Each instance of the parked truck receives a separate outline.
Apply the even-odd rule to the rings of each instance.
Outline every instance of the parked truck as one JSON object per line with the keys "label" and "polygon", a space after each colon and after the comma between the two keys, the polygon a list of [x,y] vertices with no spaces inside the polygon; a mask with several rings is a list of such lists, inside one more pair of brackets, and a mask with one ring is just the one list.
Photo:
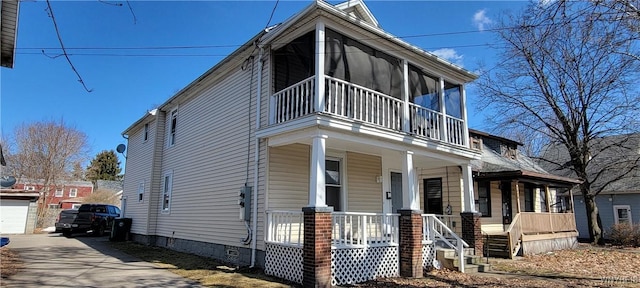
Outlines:
{"label": "parked truck", "polygon": [[119,217],[121,212],[117,206],[106,204],[82,204],[77,211],[69,210],[62,210],[56,223],[56,231],[61,231],[64,236],[69,237],[74,233],[81,233],[90,232],[96,236],[104,236],[106,231],[111,231],[114,220]]}

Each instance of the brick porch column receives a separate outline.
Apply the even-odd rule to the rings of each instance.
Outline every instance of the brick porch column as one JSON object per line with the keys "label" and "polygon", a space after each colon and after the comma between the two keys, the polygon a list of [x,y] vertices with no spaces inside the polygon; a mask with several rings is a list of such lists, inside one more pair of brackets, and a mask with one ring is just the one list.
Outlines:
{"label": "brick porch column", "polygon": [[399,223],[400,227],[399,233],[400,265],[400,275],[403,277],[408,277],[419,278],[423,277],[422,256],[422,220],[421,211],[413,210],[398,210],[400,217]]}
{"label": "brick porch column", "polygon": [[332,219],[331,214],[333,211],[333,207],[303,207],[304,217],[304,233],[303,256],[303,287],[331,287],[331,244],[332,238],[331,231]]}
{"label": "brick porch column", "polygon": [[463,212],[459,215],[461,215],[462,233],[461,237],[470,247],[475,249],[475,255],[479,256],[483,256],[483,249],[484,241],[481,230],[481,213],[475,212]]}

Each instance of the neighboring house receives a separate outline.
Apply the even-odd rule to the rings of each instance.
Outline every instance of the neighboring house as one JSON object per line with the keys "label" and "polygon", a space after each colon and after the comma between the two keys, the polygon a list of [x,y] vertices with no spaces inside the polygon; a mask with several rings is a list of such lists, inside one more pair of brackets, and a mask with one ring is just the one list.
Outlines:
{"label": "neighboring house", "polygon": [[470,130],[471,147],[482,151],[482,159],[473,161],[474,181],[476,196],[476,210],[482,213],[482,232],[486,235],[485,252],[492,256],[512,257],[518,254],[533,254],[575,247],[577,243],[577,233],[575,219],[570,198],[563,195],[570,195],[573,187],[581,182],[575,179],[550,174],[517,148],[523,145],[515,141],[478,131]]}
{"label": "neighboring house", "polygon": [[93,184],[89,181],[59,181],[54,184],[49,184],[48,189],[43,189],[44,184],[43,180],[19,179],[14,188],[28,191],[43,192],[45,193],[39,201],[39,205],[43,205],[43,207],[55,209],[74,209],[79,207],[83,203],[83,198],[92,194],[93,192]]}
{"label": "neighboring house", "polygon": [[[341,285],[387,276],[420,277],[424,268],[432,265],[437,244],[456,248],[458,257],[464,257],[462,247],[465,241],[477,255],[482,255],[481,219],[476,210],[472,173],[473,163],[482,154],[469,146],[465,85],[477,76],[385,32],[362,1],[352,0],[336,6],[317,0],[282,24],[264,30],[157,108],[147,113],[123,132],[128,139],[128,154],[122,206],[124,217],[132,218],[131,236],[136,241],[216,258],[235,264],[263,267],[267,273],[311,286]],[[441,214],[444,198],[431,195],[431,191],[447,180],[451,215],[463,215],[458,225],[464,241],[433,214]],[[439,171],[449,171],[449,178],[445,178]]]}
{"label": "neighboring house", "polygon": [[[602,188],[601,192],[594,198],[599,211],[604,239],[608,238],[610,230],[614,224],[626,223],[635,224],[640,223],[640,133],[632,134],[611,136],[594,140],[592,146],[592,154],[588,171],[590,179],[603,170],[599,180],[592,183],[592,192]],[[569,157],[565,148],[558,146],[548,146],[544,151],[543,158],[550,161],[541,161],[541,165],[554,174],[571,176],[576,175],[564,166]],[[577,192],[572,196],[575,204],[576,222],[580,239],[589,239],[590,235],[587,220],[587,216],[584,199],[581,193]],[[637,167],[632,172],[604,187],[604,183],[611,181],[616,176],[633,166]]]}
{"label": "neighboring house", "polygon": [[19,0],[2,0],[0,3],[0,33],[0,66],[9,68],[13,68],[14,62],[15,50],[17,39],[17,33],[19,9]]}
{"label": "neighboring house", "polygon": [[0,188],[0,234],[4,235],[9,234],[32,234],[36,226],[37,212],[37,201],[39,197],[39,193],[36,191],[31,191],[19,189]]}
{"label": "neighboring house", "polygon": [[97,180],[95,190],[103,190],[110,191],[116,193],[120,191],[122,191],[123,186],[123,182],[122,181],[114,180]]}

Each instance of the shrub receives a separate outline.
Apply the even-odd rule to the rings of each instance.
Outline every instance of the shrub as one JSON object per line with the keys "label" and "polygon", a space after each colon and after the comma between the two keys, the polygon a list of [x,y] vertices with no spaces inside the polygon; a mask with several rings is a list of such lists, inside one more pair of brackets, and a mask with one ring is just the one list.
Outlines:
{"label": "shrub", "polygon": [[628,223],[622,223],[620,224],[616,224],[612,226],[609,233],[609,237],[612,243],[612,244],[616,245],[636,247],[640,247],[640,224],[632,225]]}

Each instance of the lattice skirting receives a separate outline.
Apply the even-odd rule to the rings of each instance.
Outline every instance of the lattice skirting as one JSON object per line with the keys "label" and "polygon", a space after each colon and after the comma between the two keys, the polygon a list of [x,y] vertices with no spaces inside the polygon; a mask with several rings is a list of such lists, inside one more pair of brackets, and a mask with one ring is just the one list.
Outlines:
{"label": "lattice skirting", "polygon": [[332,249],[332,286],[344,285],[364,282],[381,277],[394,277],[399,276],[399,251],[397,246],[387,246],[383,247],[353,248],[336,249]]}
{"label": "lattice skirting", "polygon": [[265,274],[271,275],[294,282],[302,284],[303,280],[303,251],[302,247],[295,247],[268,243],[266,244],[265,265]]}
{"label": "lattice skirting", "polygon": [[433,262],[435,259],[436,250],[434,244],[423,244],[422,249],[422,259],[423,269],[431,269],[433,266]]}

